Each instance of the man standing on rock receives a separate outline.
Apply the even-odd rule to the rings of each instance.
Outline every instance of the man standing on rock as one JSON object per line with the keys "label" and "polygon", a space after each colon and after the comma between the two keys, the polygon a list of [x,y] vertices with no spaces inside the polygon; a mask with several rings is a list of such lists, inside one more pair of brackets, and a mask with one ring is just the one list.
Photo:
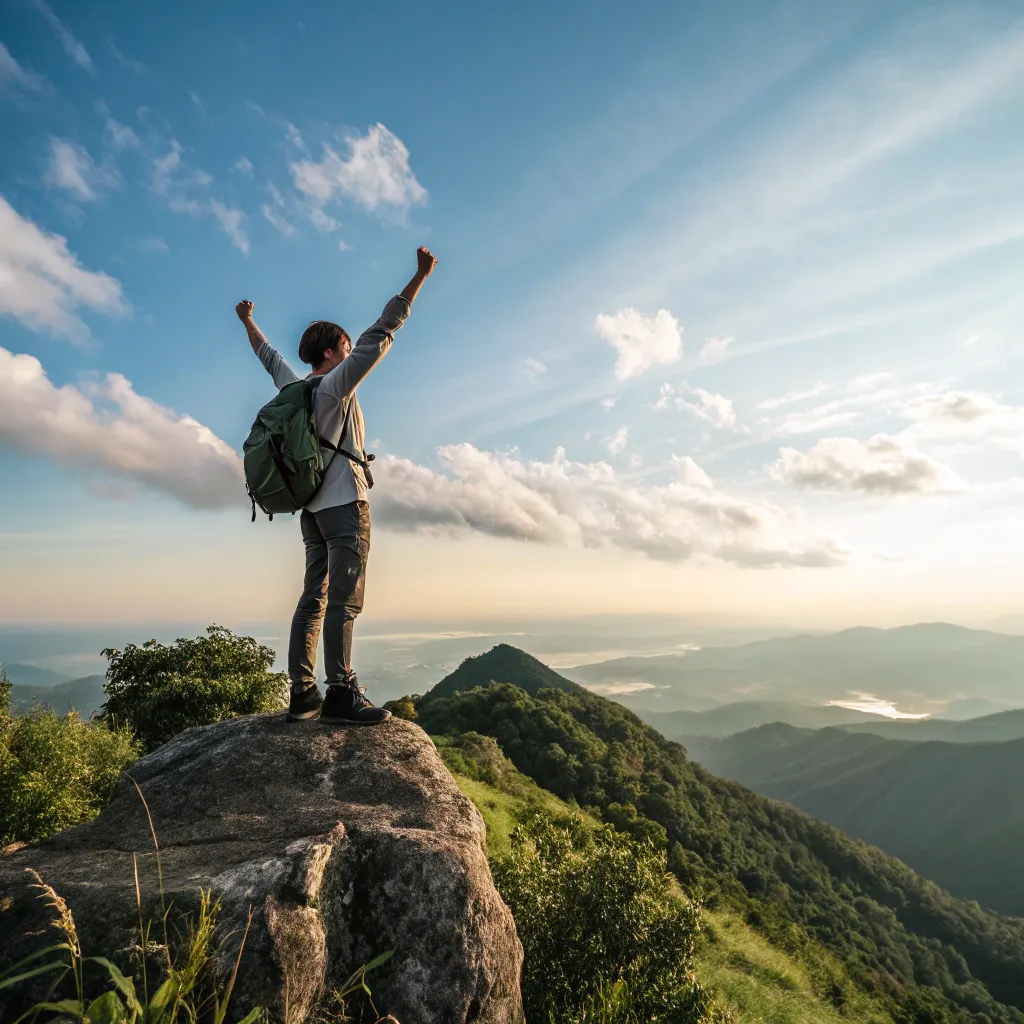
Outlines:
{"label": "man standing on rock", "polygon": [[[298,357],[313,368],[306,380],[319,379],[314,398],[314,421],[319,436],[335,445],[338,454],[331,458],[318,492],[301,513],[300,522],[305,549],[304,587],[291,623],[288,663],[291,691],[288,719],[372,726],[388,719],[391,712],[374,706],[365,696],[350,665],[354,619],[362,610],[370,533],[368,461],[364,451],[365,425],[355,392],[359,383],[386,353],[426,278],[431,274],[438,261],[422,246],[417,252],[417,271],[403,291],[388,302],[378,320],[359,337],[354,347],[347,332],[334,322],[316,321],[307,326],[299,342]],[[253,302],[240,301],[235,310],[246,329],[253,350],[280,389],[300,379],[270,345],[252,319]],[[327,690],[323,699],[315,682],[316,653],[322,625],[324,634],[324,653]]]}

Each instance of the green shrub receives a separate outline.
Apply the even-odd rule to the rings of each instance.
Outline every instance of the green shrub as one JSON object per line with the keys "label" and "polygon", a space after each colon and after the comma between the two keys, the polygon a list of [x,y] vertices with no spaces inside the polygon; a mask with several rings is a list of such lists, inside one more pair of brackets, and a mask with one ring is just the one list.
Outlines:
{"label": "green shrub", "polygon": [[0,671],[0,844],[37,841],[94,817],[111,797],[121,770],[139,756],[141,749],[124,727],[109,729],[100,723],[83,721],[75,712],[60,717],[48,706],[35,704],[24,716],[11,715],[10,685]]}
{"label": "green shrub", "polygon": [[522,988],[526,1020],[575,1024],[599,1020],[617,1024],[698,1024],[714,1012],[709,996],[695,981],[692,971],[700,908],[672,893],[663,853],[609,827],[589,828],[578,818],[557,822],[540,814],[512,832],[512,853],[495,864],[494,877],[499,891],[512,912],[525,953]]}
{"label": "green shrub", "polygon": [[130,643],[123,651],[107,649],[102,652],[109,660],[103,716],[110,723],[127,725],[149,752],[188,727],[210,724],[236,716],[281,710],[287,702],[287,674],[270,672],[276,653],[251,637],[236,636],[227,628],[211,625],[206,634],[193,640],[179,639],[172,645],[163,645],[152,639],[139,646]]}

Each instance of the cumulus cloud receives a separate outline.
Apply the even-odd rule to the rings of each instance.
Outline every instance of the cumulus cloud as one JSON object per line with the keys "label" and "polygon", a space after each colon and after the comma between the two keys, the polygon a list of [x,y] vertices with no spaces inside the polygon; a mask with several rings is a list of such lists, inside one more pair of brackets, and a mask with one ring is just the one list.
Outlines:
{"label": "cumulus cloud", "polygon": [[601,313],[596,317],[595,326],[598,335],[614,347],[618,354],[615,370],[616,378],[623,380],[638,376],[654,365],[676,363],[683,355],[682,330],[677,319],[667,310],[661,309],[650,317],[631,307],[625,307],[612,314]]}
{"label": "cumulus cloud", "polygon": [[679,480],[683,483],[691,486],[703,488],[713,488],[713,482],[707,473],[689,456],[678,456],[672,455],[672,462]]}
{"label": "cumulus cloud", "polygon": [[909,402],[903,410],[903,416],[913,422],[904,433],[919,443],[934,442],[967,450],[984,446],[1024,450],[1024,407],[1006,405],[991,395],[970,391],[948,391],[918,398]]}
{"label": "cumulus cloud", "polygon": [[606,445],[609,452],[613,456],[621,454],[626,448],[628,441],[628,427],[620,427],[612,436],[606,439]]}
{"label": "cumulus cloud", "polygon": [[780,449],[780,458],[766,468],[773,479],[803,488],[893,497],[898,495],[925,494],[962,489],[964,485],[952,470],[909,446],[903,438],[879,434],[865,442],[852,438],[824,438],[804,452],[788,447]]}
{"label": "cumulus cloud", "polygon": [[69,250],[65,237],[43,231],[32,221],[20,215],[0,196],[0,314],[13,316],[31,328],[81,341],[89,338],[89,330],[76,313],[82,307],[110,314],[124,314],[129,308],[119,282],[105,273],[86,270]]}
{"label": "cumulus cloud", "polygon": [[704,485],[696,487],[682,479],[661,486],[635,487],[620,480],[609,463],[573,463],[560,448],[550,461],[526,461],[513,454],[497,454],[479,450],[469,443],[438,448],[440,467],[437,471],[397,457],[379,460],[379,486],[375,503],[375,520],[393,529],[441,532],[455,535],[477,533],[529,542],[596,547],[611,546],[667,562],[681,562],[697,556],[711,556],[745,567],[788,565],[820,567],[841,564],[845,555],[835,543],[809,536],[801,518],[768,503],[733,497]]}
{"label": "cumulus cloud", "polygon": [[101,381],[77,387],[69,384],[57,388],[48,378],[40,362],[32,356],[12,353],[0,346],[0,445],[17,453],[48,458],[67,466],[156,490],[194,508],[210,509],[245,503],[241,461],[233,449],[195,419],[166,408],[136,393],[128,379],[117,373],[107,374]]}
{"label": "cumulus cloud", "polygon": [[85,47],[56,15],[48,3],[43,0],[33,0],[33,5],[45,19],[58,38],[66,53],[76,65],[89,72],[94,74],[94,68],[90,55]]}
{"label": "cumulus cloud", "polygon": [[659,390],[659,397],[652,406],[659,411],[674,407],[691,413],[721,429],[736,427],[737,421],[732,401],[724,396],[709,392],[702,388],[685,387],[678,389],[666,382]]}
{"label": "cumulus cloud", "polygon": [[46,88],[48,83],[46,79],[23,68],[10,53],[4,44],[0,41],[0,87],[13,87],[29,91],[40,91]]}
{"label": "cumulus cloud", "polygon": [[729,347],[734,340],[732,336],[725,337],[715,337],[708,339],[706,343],[700,349],[698,355],[698,361],[705,364],[713,363],[722,359],[725,355]]}
{"label": "cumulus cloud", "polygon": [[[417,180],[410,167],[410,154],[403,142],[381,123],[370,127],[365,136],[347,137],[348,155],[344,159],[330,145],[324,145],[322,159],[318,161],[307,159],[291,163],[290,168],[295,186],[319,207],[337,197],[346,197],[369,211],[389,207],[402,211],[427,200],[427,191]],[[289,138],[297,148],[305,150],[305,145],[296,128],[289,124]]]}
{"label": "cumulus cloud", "polygon": [[108,164],[97,165],[83,146],[63,139],[50,138],[50,158],[45,178],[47,185],[71,192],[80,200],[87,202],[96,202],[105,191],[117,187],[121,181],[116,168]]}

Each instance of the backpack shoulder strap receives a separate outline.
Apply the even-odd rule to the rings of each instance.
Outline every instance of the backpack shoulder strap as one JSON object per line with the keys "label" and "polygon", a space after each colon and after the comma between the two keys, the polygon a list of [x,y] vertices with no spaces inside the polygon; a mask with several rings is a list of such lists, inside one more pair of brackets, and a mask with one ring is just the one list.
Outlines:
{"label": "backpack shoulder strap", "polygon": [[[354,393],[349,398],[337,446],[318,434],[318,441],[321,446],[330,450],[333,454],[324,467],[324,475],[338,453],[351,458],[341,447],[349,428],[354,402]],[[317,389],[323,378],[322,374],[309,381],[311,410],[313,412],[312,405],[315,399]]]}

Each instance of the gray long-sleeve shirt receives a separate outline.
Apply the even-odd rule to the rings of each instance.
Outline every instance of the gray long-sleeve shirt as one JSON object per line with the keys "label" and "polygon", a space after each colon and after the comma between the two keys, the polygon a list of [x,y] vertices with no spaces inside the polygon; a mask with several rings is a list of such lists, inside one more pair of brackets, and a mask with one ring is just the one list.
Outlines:
{"label": "gray long-sleeve shirt", "polygon": [[[411,306],[405,298],[399,295],[389,300],[379,319],[358,338],[349,356],[324,376],[316,391],[314,417],[319,436],[357,456],[362,457],[365,443],[365,424],[355,392],[358,385],[390,348],[393,337],[409,314]],[[307,509],[312,512],[369,498],[363,468],[341,455],[323,448],[324,461],[329,463],[323,483]],[[265,342],[256,353],[279,389],[300,379],[272,346]],[[353,404],[346,437],[341,433],[349,403]],[[305,379],[311,379],[317,375],[310,373]]]}

